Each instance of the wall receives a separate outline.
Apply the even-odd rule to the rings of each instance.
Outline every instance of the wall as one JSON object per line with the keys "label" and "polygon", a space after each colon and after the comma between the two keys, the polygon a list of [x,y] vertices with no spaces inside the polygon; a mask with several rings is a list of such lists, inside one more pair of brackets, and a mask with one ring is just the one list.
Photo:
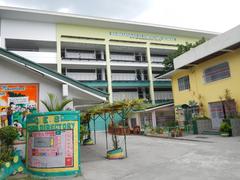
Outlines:
{"label": "wall", "polygon": [[[172,86],[175,105],[180,105],[185,103],[188,104],[189,100],[193,100],[198,101],[198,96],[200,95],[203,97],[202,102],[204,106],[204,110],[206,111],[206,115],[210,117],[210,113],[208,109],[208,102],[212,102],[219,101],[219,96],[224,96],[225,89],[229,89],[233,98],[237,101],[237,108],[240,112],[240,95],[239,91],[240,87],[240,73],[239,69],[240,65],[240,48],[233,51],[209,60],[205,62],[200,64],[193,68],[185,71],[174,74],[172,80]],[[231,77],[209,83],[205,83],[203,77],[203,71],[207,68],[223,62],[228,62],[230,69]],[[190,90],[180,91],[178,89],[178,84],[177,79],[185,75],[189,75],[190,81]]]}
{"label": "wall", "polygon": [[35,40],[50,41],[56,41],[56,26],[55,24],[36,22],[26,21],[14,20],[2,19],[1,22],[1,31],[2,37],[6,38],[19,39]]}
{"label": "wall", "polygon": [[[157,43],[176,44],[174,45],[179,44],[187,42],[194,42],[199,39],[197,38],[192,37],[194,38],[176,36],[171,34],[159,34],[155,33],[139,32],[135,32],[127,31],[116,29],[112,29],[96,28],[83,26],[73,25],[62,24],[58,24],[57,27],[57,34],[58,40],[60,40],[60,36],[63,35],[67,35],[83,37],[101,38],[114,39],[128,41],[129,41],[152,42]],[[143,36],[148,37],[148,39],[146,38],[140,38]],[[139,35],[139,37],[137,38],[133,36]],[[124,43],[127,44],[131,45],[131,43]]]}
{"label": "wall", "polygon": [[[60,98],[62,97],[62,85],[53,81],[51,81],[42,76],[38,73],[29,70],[20,66],[19,67],[14,64],[12,64],[1,59],[0,60],[0,83],[39,83],[39,101],[48,99],[47,94],[48,93],[52,93],[56,95]],[[46,111],[44,106],[39,102],[39,110],[42,111]]]}

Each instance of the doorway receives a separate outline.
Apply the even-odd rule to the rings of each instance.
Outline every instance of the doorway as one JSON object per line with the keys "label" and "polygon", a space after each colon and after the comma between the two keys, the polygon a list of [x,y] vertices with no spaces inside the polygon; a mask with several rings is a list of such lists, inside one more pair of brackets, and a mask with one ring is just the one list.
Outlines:
{"label": "doorway", "polygon": [[219,129],[222,121],[224,118],[224,116],[222,104],[221,102],[212,102],[214,103],[209,103],[209,105],[212,121],[212,128],[215,129]]}

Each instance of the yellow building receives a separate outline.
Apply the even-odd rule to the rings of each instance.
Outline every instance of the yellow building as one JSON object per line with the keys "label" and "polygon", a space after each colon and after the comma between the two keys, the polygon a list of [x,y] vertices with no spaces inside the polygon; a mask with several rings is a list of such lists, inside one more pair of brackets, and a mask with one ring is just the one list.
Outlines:
{"label": "yellow building", "polygon": [[[240,25],[212,39],[197,47],[174,59],[174,70],[160,77],[161,78],[168,78],[172,79],[172,83],[173,95],[175,107],[178,107],[184,104],[190,105],[188,104],[194,101],[198,103],[201,115],[211,118],[212,122],[212,127],[217,129],[220,125],[225,113],[227,115],[231,113],[236,113],[240,111],[240,35]],[[229,108],[226,107],[226,94],[228,96],[227,99],[231,99]]]}

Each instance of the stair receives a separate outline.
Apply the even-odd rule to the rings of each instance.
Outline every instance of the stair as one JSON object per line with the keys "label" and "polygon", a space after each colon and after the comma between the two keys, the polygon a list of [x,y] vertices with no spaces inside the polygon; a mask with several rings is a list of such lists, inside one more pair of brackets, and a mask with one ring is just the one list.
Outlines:
{"label": "stair", "polygon": [[220,135],[220,133],[218,129],[212,129],[210,130],[206,130],[201,133],[204,135]]}

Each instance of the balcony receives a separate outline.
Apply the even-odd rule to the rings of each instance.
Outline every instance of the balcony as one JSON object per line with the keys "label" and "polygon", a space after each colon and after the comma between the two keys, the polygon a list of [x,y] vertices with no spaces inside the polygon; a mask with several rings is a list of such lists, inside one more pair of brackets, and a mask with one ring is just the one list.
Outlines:
{"label": "balcony", "polygon": [[43,52],[27,51],[10,51],[12,52],[26,58],[27,59],[28,59],[37,63],[44,64],[56,64],[56,52]]}
{"label": "balcony", "polygon": [[128,92],[122,91],[124,92],[113,92],[113,100],[115,101],[124,100],[122,99],[127,99],[131,100],[133,99],[137,99],[139,98],[138,93],[137,91],[133,92]]}
{"label": "balcony", "polygon": [[[112,81],[112,87],[121,87],[123,88],[128,87],[132,87],[136,88],[141,87],[149,87],[149,81]],[[107,87],[108,84],[107,81],[81,81],[82,83],[91,87]],[[154,81],[154,87],[164,89],[171,89],[171,81]]]}

